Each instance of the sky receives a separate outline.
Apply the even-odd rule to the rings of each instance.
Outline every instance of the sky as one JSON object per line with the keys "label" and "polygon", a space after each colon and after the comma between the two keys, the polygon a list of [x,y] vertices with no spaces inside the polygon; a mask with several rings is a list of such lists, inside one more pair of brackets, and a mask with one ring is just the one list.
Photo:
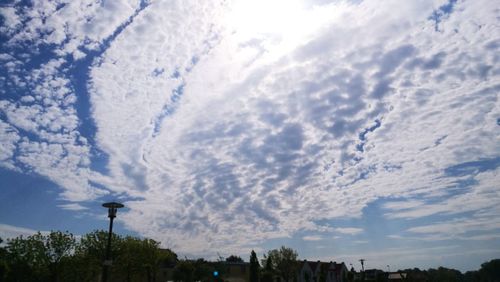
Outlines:
{"label": "sky", "polygon": [[285,245],[298,251],[300,259],[344,262],[359,270],[359,259],[366,259],[365,268],[452,267],[463,271],[478,269],[481,263],[500,256],[500,9],[497,1],[485,0],[285,0],[224,0],[220,1],[88,0],[26,1],[13,0],[0,3],[0,237],[5,239],[38,231],[67,230],[79,236],[96,229],[107,229],[108,219],[103,203],[116,200],[126,206],[118,211],[114,230],[119,234],[152,238],[187,258],[239,255],[247,261],[252,248],[261,256],[268,250]]}

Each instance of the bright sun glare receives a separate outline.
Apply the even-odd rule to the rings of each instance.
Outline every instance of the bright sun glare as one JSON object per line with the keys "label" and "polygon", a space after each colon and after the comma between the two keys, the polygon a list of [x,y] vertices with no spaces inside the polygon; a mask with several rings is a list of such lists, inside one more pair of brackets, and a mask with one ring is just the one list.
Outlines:
{"label": "bright sun glare", "polygon": [[231,12],[229,16],[228,28],[239,42],[243,42],[254,39],[262,40],[266,40],[266,51],[273,53],[277,56],[293,49],[307,41],[320,28],[326,23],[336,17],[337,12],[334,6],[323,6],[320,8],[306,4],[305,0],[235,0],[231,6]]}
{"label": "bright sun glare", "polygon": [[296,0],[240,0],[235,3],[230,20],[230,23],[236,33],[243,37],[274,34],[275,35],[287,35],[292,34],[300,29],[300,25],[305,23],[300,21],[304,16],[304,10],[302,9],[300,1]]}

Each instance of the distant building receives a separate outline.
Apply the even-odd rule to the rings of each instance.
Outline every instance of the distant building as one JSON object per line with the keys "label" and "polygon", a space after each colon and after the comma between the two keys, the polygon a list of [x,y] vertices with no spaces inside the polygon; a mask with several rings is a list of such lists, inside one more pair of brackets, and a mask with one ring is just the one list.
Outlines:
{"label": "distant building", "polygon": [[250,263],[244,262],[225,262],[225,271],[222,277],[224,281],[231,282],[246,282],[250,281]]}
{"label": "distant building", "polygon": [[388,273],[382,270],[378,269],[368,269],[364,271],[356,272],[352,268],[351,270],[351,274],[353,278],[353,281],[357,282],[364,281],[372,281],[376,282],[381,281],[387,281],[388,277]]}
{"label": "distant building", "polygon": [[402,281],[406,280],[407,274],[408,273],[397,272],[393,272],[388,274],[388,281]]}
{"label": "distant building", "polygon": [[313,261],[309,261],[305,260],[301,262],[301,264],[298,273],[297,282],[343,282],[347,281],[347,276],[348,270],[344,263],[329,262]]}

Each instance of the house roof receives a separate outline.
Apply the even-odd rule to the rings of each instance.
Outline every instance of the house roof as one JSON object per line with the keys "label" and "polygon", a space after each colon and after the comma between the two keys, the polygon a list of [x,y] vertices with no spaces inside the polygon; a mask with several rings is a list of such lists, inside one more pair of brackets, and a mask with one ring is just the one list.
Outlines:
{"label": "house roof", "polygon": [[395,280],[400,279],[401,279],[401,280],[406,278],[407,274],[408,273],[389,273],[388,278],[389,279]]}
{"label": "house roof", "polygon": [[345,265],[343,262],[339,263],[334,262],[330,261],[331,262],[314,261],[310,261],[304,260],[303,263],[307,263],[311,269],[311,270],[315,272],[319,270],[320,271],[332,271],[337,273],[341,272],[343,267],[345,267]]}

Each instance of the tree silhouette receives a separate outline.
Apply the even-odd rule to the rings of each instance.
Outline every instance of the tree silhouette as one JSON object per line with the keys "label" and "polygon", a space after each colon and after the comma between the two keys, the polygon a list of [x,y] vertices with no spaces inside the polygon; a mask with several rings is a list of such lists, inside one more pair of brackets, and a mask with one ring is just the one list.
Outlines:
{"label": "tree silhouette", "polygon": [[250,282],[258,282],[259,280],[259,276],[260,264],[259,264],[257,256],[254,250],[251,251],[250,260]]}
{"label": "tree silhouette", "polygon": [[264,259],[266,266],[270,263],[274,273],[278,274],[286,282],[292,281],[291,279],[295,278],[298,267],[297,259],[298,253],[293,249],[282,246],[279,250],[277,249],[270,250],[267,255]]}
{"label": "tree silhouette", "polygon": [[481,264],[481,267],[479,271],[479,274],[481,278],[481,281],[495,282],[500,281],[500,259],[495,259],[488,262]]}
{"label": "tree silhouette", "polygon": [[238,256],[234,255],[231,255],[224,260],[227,262],[240,263],[244,262],[242,258]]}

